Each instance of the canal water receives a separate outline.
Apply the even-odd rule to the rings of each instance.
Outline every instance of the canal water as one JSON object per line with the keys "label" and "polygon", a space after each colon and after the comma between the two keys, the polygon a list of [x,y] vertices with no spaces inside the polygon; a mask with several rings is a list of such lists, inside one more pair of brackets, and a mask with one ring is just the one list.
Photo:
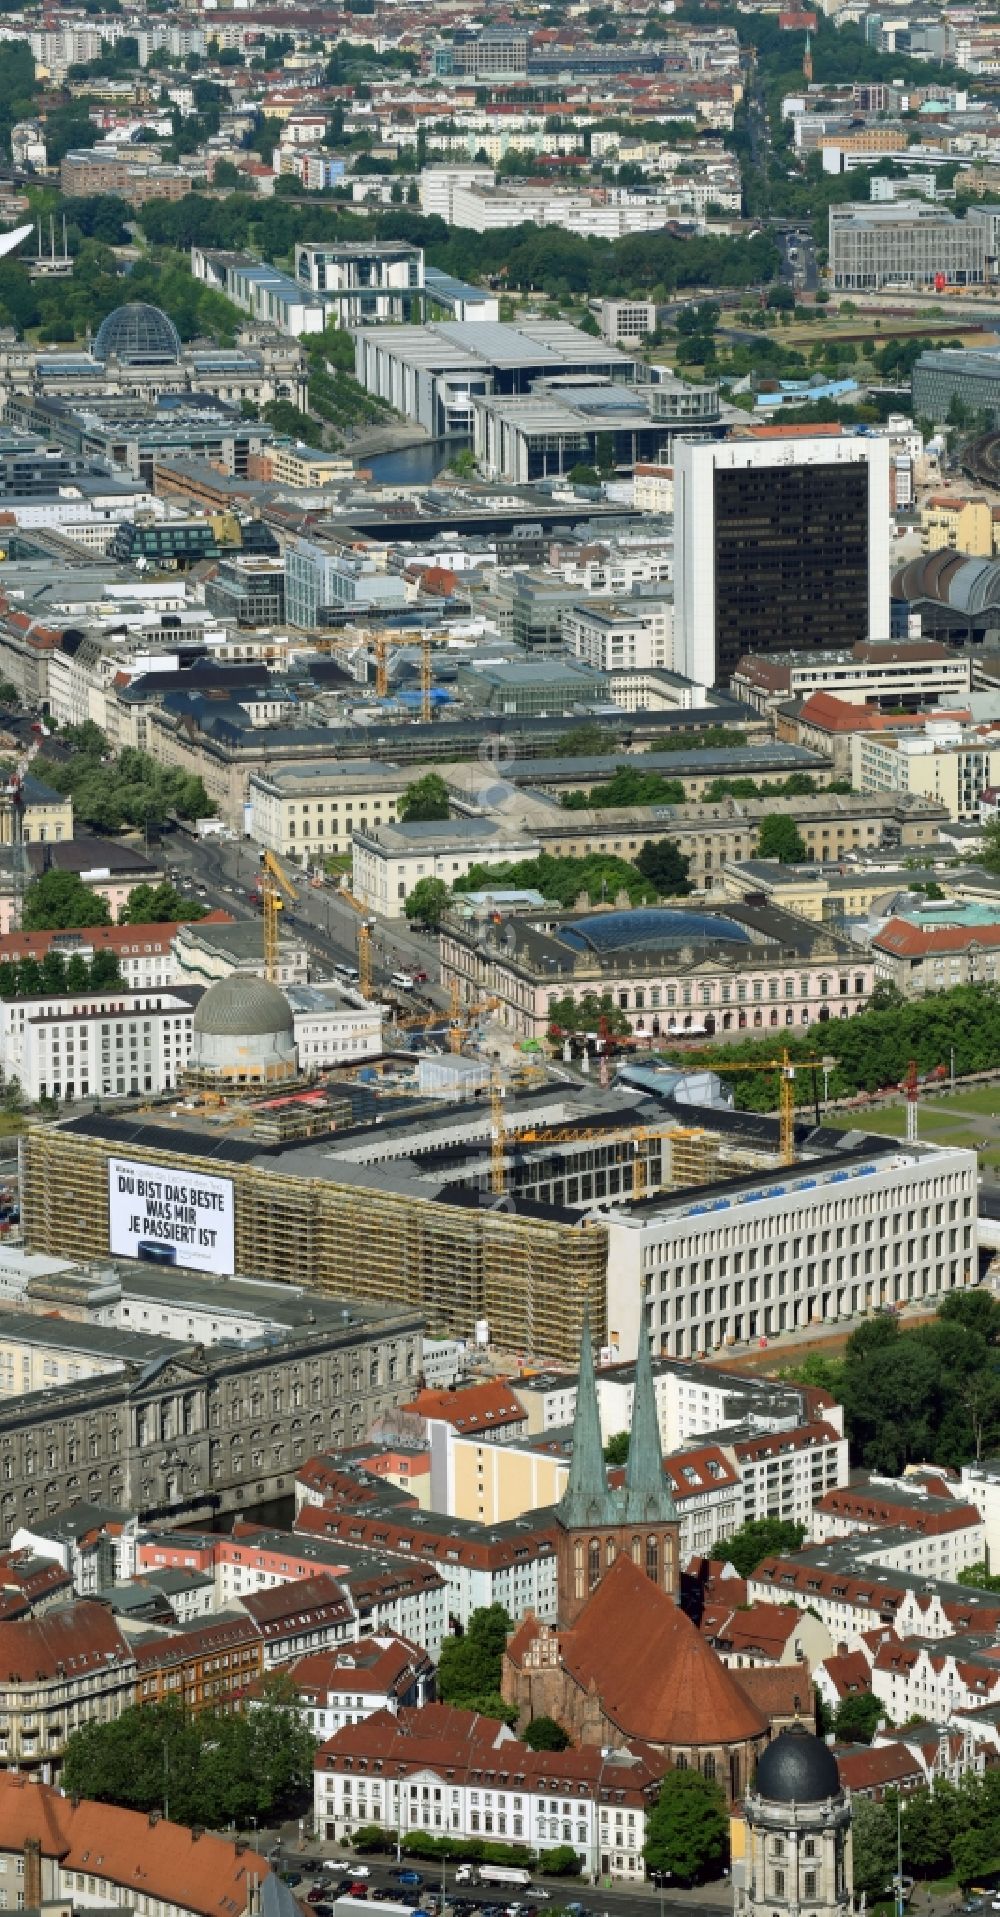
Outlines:
{"label": "canal water", "polygon": [[389,484],[402,484],[418,486],[431,484],[458,452],[469,447],[470,441],[464,434],[431,440],[421,441],[398,449],[359,458],[357,464],[370,472],[376,481]]}

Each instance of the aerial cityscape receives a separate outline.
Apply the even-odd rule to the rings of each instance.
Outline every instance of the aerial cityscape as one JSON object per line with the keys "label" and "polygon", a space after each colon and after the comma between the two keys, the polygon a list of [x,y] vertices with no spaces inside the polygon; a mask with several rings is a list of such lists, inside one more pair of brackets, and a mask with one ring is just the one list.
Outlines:
{"label": "aerial cityscape", "polygon": [[1000,15],[981,0],[525,0],[329,0],[0,0],[0,1913],[81,1917],[530,1917],[991,1917],[1000,1910]]}

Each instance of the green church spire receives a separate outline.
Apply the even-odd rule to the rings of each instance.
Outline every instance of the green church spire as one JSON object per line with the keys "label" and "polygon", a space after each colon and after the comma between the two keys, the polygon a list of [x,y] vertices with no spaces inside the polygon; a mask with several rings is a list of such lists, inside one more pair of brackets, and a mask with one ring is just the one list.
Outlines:
{"label": "green church spire", "polygon": [[628,1523],[669,1522],[677,1517],[669,1483],[664,1470],[649,1343],[643,1314],[640,1319],[631,1431],[625,1482],[624,1521]]}
{"label": "green church spire", "polygon": [[608,1485],[601,1432],[590,1323],[589,1308],[585,1307],[583,1320],[580,1364],[574,1421],[572,1457],[565,1491],[558,1507],[558,1515],[564,1527],[570,1529],[618,1523],[617,1499]]}

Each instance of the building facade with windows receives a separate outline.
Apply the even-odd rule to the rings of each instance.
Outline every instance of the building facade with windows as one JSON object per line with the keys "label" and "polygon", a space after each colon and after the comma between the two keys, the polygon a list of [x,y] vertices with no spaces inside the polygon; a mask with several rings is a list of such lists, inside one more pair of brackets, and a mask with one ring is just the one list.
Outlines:
{"label": "building facade with windows", "polygon": [[745,654],[851,646],[857,640],[886,638],[890,632],[889,442],[832,428],[794,431],[777,428],[716,444],[682,438],[675,448],[675,666],[683,675],[705,684],[728,684]]}
{"label": "building facade with windows", "polygon": [[[709,1201],[694,1191],[661,1199],[652,1205],[608,1213],[608,1323],[617,1330],[623,1351],[633,1350],[643,1330],[655,1353],[692,1358],[734,1341],[754,1341],[814,1322],[863,1313],[876,1307],[933,1300],[977,1279],[977,1177],[974,1151],[920,1144],[880,1146],[868,1140],[870,1149],[714,1185]],[[779,1478],[780,1458],[764,1459],[764,1482]]]}
{"label": "building facade with windows", "polygon": [[203,994],[199,986],[176,986],[149,991],[124,991],[119,987],[100,993],[6,1000],[0,1014],[0,1067],[7,1082],[16,1078],[29,1099],[115,1098],[144,1092],[155,1094],[176,1089],[190,1052],[195,1007]]}
{"label": "building facade with windows", "polygon": [[397,820],[399,799],[413,775],[390,763],[355,759],[346,763],[320,760],[290,764],[252,774],[248,783],[249,835],[255,842],[285,858],[307,864],[318,863],[326,857],[351,854],[353,833],[392,824]]}
{"label": "building facade with windows", "polygon": [[642,1881],[646,1813],[655,1798],[668,1761],[649,1751],[580,1749],[535,1753],[495,1721],[439,1704],[420,1711],[386,1712],[338,1732],[316,1755],[314,1825],[328,1841],[341,1841],[361,1824],[373,1824],[404,1837],[408,1831],[523,1845],[537,1854],[568,1844],[576,1853],[584,1873]]}
{"label": "building facade with windows", "polygon": [[637,908],[571,916],[548,914],[508,916],[484,928],[451,911],[438,934],[442,985],[456,985],[464,1003],[491,997],[499,1001],[493,1016],[511,1030],[529,1038],[545,1036],[559,1002],[609,994],[618,1009],[628,1014],[633,1033],[652,1039],[674,1033],[801,1029],[863,1010],[874,987],[875,967],[870,955],[827,926],[815,926],[814,934],[779,909],[765,915],[736,902],[724,912]]}

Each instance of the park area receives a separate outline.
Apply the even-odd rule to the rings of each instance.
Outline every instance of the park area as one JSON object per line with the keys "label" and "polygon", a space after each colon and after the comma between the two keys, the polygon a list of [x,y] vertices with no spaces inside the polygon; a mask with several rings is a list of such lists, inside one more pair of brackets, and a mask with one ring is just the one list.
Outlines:
{"label": "park area", "polygon": [[[1000,1170],[1000,1087],[1000,1083],[946,1093],[922,1092],[918,1107],[918,1135],[925,1141],[977,1149],[983,1170],[995,1172]],[[906,1103],[899,1101],[861,1110],[831,1112],[824,1122],[839,1129],[860,1129],[902,1139],[906,1133]]]}

